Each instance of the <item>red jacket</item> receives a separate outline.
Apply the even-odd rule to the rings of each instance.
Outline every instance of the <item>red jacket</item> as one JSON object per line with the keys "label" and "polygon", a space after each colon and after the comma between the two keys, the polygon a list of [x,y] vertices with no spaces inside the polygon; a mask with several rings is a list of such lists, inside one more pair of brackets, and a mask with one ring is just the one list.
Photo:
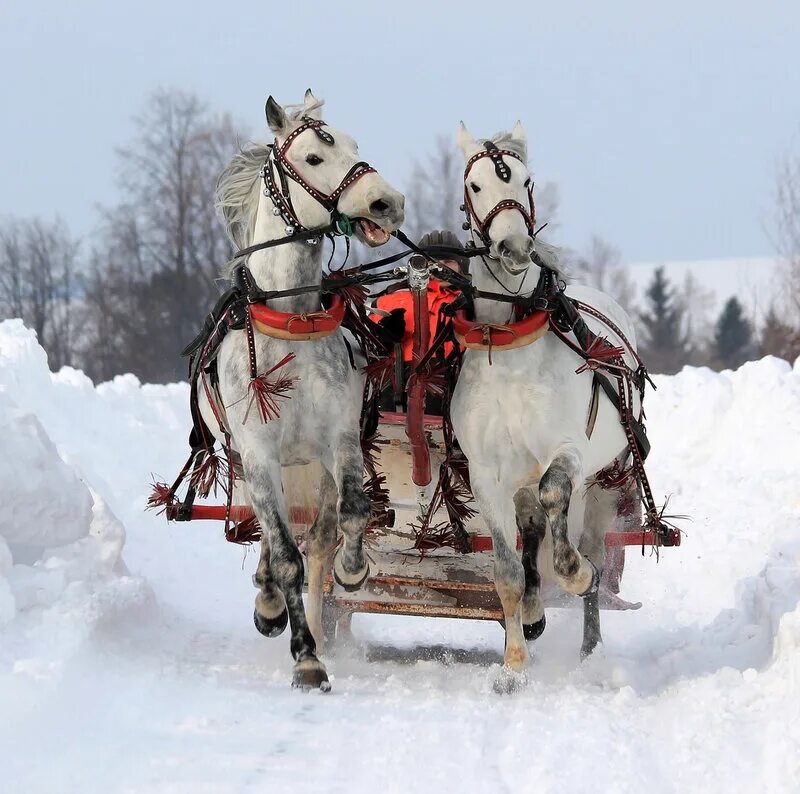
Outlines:
{"label": "red jacket", "polygon": [[[414,315],[412,294],[409,288],[380,296],[375,305],[385,311],[389,311],[400,308],[405,309],[405,331],[402,341],[403,361],[412,362],[413,349]],[[440,307],[450,303],[458,296],[458,292],[451,289],[444,283],[435,279],[430,279],[428,287],[428,300],[430,331],[430,340],[434,338],[437,328]],[[445,355],[452,351],[452,344],[448,342],[445,346]],[[379,321],[380,317],[372,314],[372,320]]]}

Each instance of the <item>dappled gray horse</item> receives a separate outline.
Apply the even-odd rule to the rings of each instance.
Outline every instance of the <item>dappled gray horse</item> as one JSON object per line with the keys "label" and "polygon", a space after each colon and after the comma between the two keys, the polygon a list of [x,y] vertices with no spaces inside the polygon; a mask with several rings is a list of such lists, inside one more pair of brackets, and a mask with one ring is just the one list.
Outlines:
{"label": "dappled gray horse", "polygon": [[[280,416],[263,417],[253,408],[249,389],[253,380],[246,333],[228,333],[218,352],[219,393],[232,448],[240,454],[243,479],[236,486],[253,508],[263,532],[260,558],[255,579],[258,589],[255,607],[255,625],[265,636],[277,636],[290,624],[295,686],[329,688],[328,677],[315,649],[321,638],[322,585],[339,527],[344,539],[332,562],[337,582],[353,590],[365,581],[369,572],[362,539],[371,509],[363,488],[363,460],[358,431],[364,376],[353,368],[340,329],[324,337],[305,342],[256,332],[252,336],[259,374],[280,365],[269,377],[291,387],[280,402]],[[327,227],[340,212],[352,220],[357,237],[370,246],[384,244],[404,220],[404,198],[373,169],[359,161],[357,145],[349,135],[320,122],[320,105],[308,91],[303,106],[289,113],[270,97],[266,107],[267,122],[276,139],[273,147],[254,145],[237,155],[221,176],[217,197],[232,241],[240,248],[297,234],[305,238],[251,253],[247,265],[259,290],[281,290],[320,285],[323,271],[321,236],[308,238],[305,232]],[[309,601],[307,617],[302,598],[304,562],[292,535],[282,481],[282,467],[314,461],[322,465],[318,515],[308,534],[306,551],[309,563]],[[320,293],[315,291],[265,301],[268,307],[303,319],[321,312]],[[199,397],[204,418],[211,428],[223,429],[201,385]]]}

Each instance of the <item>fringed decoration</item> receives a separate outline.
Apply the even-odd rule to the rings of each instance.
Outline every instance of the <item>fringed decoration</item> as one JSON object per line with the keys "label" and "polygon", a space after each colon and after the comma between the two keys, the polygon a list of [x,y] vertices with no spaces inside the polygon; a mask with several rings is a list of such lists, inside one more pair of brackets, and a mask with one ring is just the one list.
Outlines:
{"label": "fringed decoration", "polygon": [[612,464],[598,471],[588,482],[588,487],[595,485],[604,490],[619,490],[626,486],[631,480],[635,478],[635,470],[633,466],[623,467],[619,460],[615,460]]}
{"label": "fringed decoration", "polygon": [[415,532],[415,542],[414,547],[424,556],[426,552],[447,547],[461,551],[457,543],[457,537],[452,524],[448,522],[442,522],[435,524],[428,523],[429,516],[425,516],[419,523],[412,523],[408,526]]}
{"label": "fringed decoration", "polygon": [[227,460],[222,459],[216,449],[204,450],[204,456],[202,462],[194,468],[190,480],[190,484],[201,498],[207,498],[212,490],[216,496],[218,487],[227,495],[229,477]]}
{"label": "fringed decoration", "polygon": [[227,541],[241,545],[250,545],[257,542],[261,539],[262,534],[259,522],[255,516],[253,516],[242,521],[231,523],[226,527],[225,536]]}
{"label": "fringed decoration", "polygon": [[380,472],[368,477],[364,480],[364,490],[370,502],[371,508],[371,516],[368,525],[371,528],[384,527],[388,525],[388,508],[390,501],[389,491],[386,487],[386,476]]}
{"label": "fringed decoration", "polygon": [[157,513],[162,514],[166,509],[174,504],[175,498],[171,488],[165,482],[154,482],[152,491],[147,501],[147,505],[146,509],[162,508]]}
{"label": "fringed decoration", "polygon": [[393,351],[391,353],[373,360],[364,367],[362,371],[376,393],[379,394],[390,384],[393,389],[396,388],[395,377],[395,355]]}
{"label": "fringed decoration", "polygon": [[612,369],[617,367],[623,362],[614,360],[620,358],[624,351],[622,347],[613,346],[606,337],[596,336],[591,342],[584,352],[586,357],[584,362],[576,371],[576,375],[588,371],[594,371],[601,367],[608,369]]}
{"label": "fringed decoration", "polygon": [[299,377],[290,375],[281,375],[271,381],[268,377],[295,358],[295,353],[290,353],[266,372],[252,378],[248,387],[250,398],[243,422],[246,422],[253,406],[257,407],[262,422],[267,422],[279,418],[280,414],[280,406],[277,399],[289,399],[288,393],[294,387]]}
{"label": "fringed decoration", "polygon": [[678,545],[681,531],[675,522],[689,520],[688,516],[684,515],[670,514],[665,513],[669,500],[668,498],[659,510],[648,510],[642,529],[643,534],[642,555],[645,549],[645,533],[649,530],[653,532],[656,538],[656,542],[653,548],[657,557],[659,553],[659,547]]}

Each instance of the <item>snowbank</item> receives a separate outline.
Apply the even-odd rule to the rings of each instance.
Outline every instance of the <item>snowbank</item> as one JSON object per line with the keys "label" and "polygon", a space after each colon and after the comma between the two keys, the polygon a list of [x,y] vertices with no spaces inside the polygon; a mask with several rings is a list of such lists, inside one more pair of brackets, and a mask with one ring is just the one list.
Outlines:
{"label": "snowbank", "polygon": [[[47,550],[35,565],[12,565],[7,545],[0,541],[0,701],[9,718],[0,722],[0,770],[10,792],[241,792],[263,785],[273,790],[484,792],[502,790],[554,792],[579,786],[614,792],[800,792],[800,368],[770,357],[724,373],[688,368],[673,377],[656,377],[658,391],[647,396],[648,430],[654,448],[647,466],[656,495],[670,495],[668,512],[688,515],[682,548],[663,551],[660,562],[629,550],[622,595],[645,603],[637,613],[603,613],[604,647],[584,664],[578,658],[582,616],[573,610],[552,611],[536,650],[528,687],[510,699],[496,697],[491,686],[502,651],[502,630],[493,624],[364,616],[353,621],[358,646],[327,661],[335,689],[326,699],[291,692],[287,636],[268,642],[252,628],[254,555],[224,542],[214,523],[167,527],[162,518],[142,511],[152,478],[168,479],[185,459],[187,385],[147,386],[128,375],[97,387],[73,369],[50,375],[32,335],[17,323],[0,323],[0,414],[7,426],[37,441],[43,469],[82,480],[93,494],[92,516],[79,540]],[[116,514],[128,530],[124,559],[134,575],[145,576],[154,595],[120,563],[124,534]],[[38,531],[53,531],[42,514]],[[43,488],[56,481],[43,474]]]}
{"label": "snowbank", "polygon": [[[48,665],[58,664],[59,656],[78,646],[85,630],[99,617],[98,602],[127,572],[121,556],[125,538],[124,528],[99,494],[92,492],[83,471],[72,461],[70,451],[80,437],[93,434],[85,402],[76,412],[68,412],[60,385],[66,383],[94,390],[87,378],[67,370],[55,376],[48,371],[46,355],[36,341],[35,335],[16,320],[0,323],[0,436],[2,443],[0,469],[0,625],[8,625],[18,616],[17,637],[10,644],[18,653],[41,644],[36,632],[46,633],[47,622],[58,619],[63,643],[49,641]],[[59,417],[54,429],[67,433],[72,442],[58,447],[44,425]],[[11,668],[18,671],[27,667],[23,661],[0,654]]]}

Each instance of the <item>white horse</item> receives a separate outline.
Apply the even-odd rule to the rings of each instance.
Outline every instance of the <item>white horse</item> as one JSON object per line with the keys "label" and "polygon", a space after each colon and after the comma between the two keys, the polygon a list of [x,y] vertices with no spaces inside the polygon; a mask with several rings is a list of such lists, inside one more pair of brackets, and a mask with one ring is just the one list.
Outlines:
{"label": "white horse", "polygon": [[[454,430],[468,459],[472,487],[481,514],[492,532],[495,557],[495,580],[505,617],[506,641],[504,658],[506,671],[522,672],[529,658],[526,640],[538,638],[545,626],[538,565],[552,565],[555,578],[566,591],[584,597],[583,655],[590,654],[600,639],[597,586],[604,558],[604,536],[616,517],[616,493],[590,484],[591,476],[614,461],[628,446],[617,410],[601,392],[592,436],[587,438],[587,421],[593,388],[592,372],[575,373],[584,361],[551,331],[527,346],[492,353],[467,350],[450,409]],[[533,238],[525,133],[519,121],[511,133],[496,136],[488,143],[474,140],[462,123],[458,139],[466,161],[465,194],[474,243],[491,247],[488,256],[473,259],[472,278],[476,289],[497,293],[528,295],[536,285],[540,270],[530,258],[534,250],[553,270],[558,268],[556,250]],[[589,287],[569,286],[566,294],[594,307],[612,320],[635,346],[634,330],[628,316],[610,296]],[[475,320],[491,324],[507,324],[511,319],[511,305],[487,299],[475,299]],[[615,344],[621,343],[605,326],[586,316],[589,328]],[[551,544],[542,544],[548,532],[552,534],[552,557],[544,552]],[[522,559],[516,545],[518,528],[523,538]],[[500,156],[486,156],[493,144]]]}
{"label": "white horse", "polygon": [[[327,674],[315,651],[321,640],[322,586],[339,527],[345,539],[334,560],[334,575],[342,585],[355,590],[370,573],[362,539],[371,508],[363,489],[363,456],[358,433],[364,376],[352,367],[341,330],[312,342],[277,338],[256,332],[254,336],[258,370],[261,374],[293,354],[278,374],[297,379],[281,405],[279,417],[263,422],[257,410],[248,411],[248,388],[251,377],[245,332],[228,332],[218,351],[219,392],[233,449],[241,455],[242,492],[252,506],[263,531],[260,559],[254,581],[258,589],[254,614],[256,627],[265,636],[278,636],[289,622],[294,663],[293,686],[329,689]],[[253,145],[236,156],[219,179],[218,201],[234,244],[241,248],[328,226],[337,211],[353,219],[357,237],[369,245],[383,245],[404,219],[404,197],[359,159],[356,142],[348,135],[320,122],[320,105],[308,90],[302,107],[289,113],[270,97],[266,106],[267,125],[275,136],[275,147]],[[289,242],[250,254],[248,265],[258,289],[279,290],[320,285],[323,273],[322,246],[318,237]],[[318,517],[309,532],[306,547],[309,564],[309,599],[307,619],[302,598],[304,562],[289,528],[289,518],[282,485],[282,467],[315,461],[322,465]],[[303,316],[320,312],[320,292],[313,292],[267,301],[270,308]],[[201,387],[199,397],[204,420],[216,433],[220,426]]]}

